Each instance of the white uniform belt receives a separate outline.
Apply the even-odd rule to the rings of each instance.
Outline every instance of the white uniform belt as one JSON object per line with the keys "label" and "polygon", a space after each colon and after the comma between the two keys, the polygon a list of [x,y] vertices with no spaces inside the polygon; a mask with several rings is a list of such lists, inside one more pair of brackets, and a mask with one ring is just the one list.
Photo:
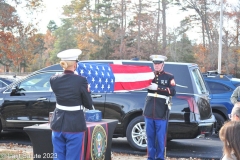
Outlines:
{"label": "white uniform belt", "polygon": [[63,106],[56,103],[56,108],[60,109],[61,110],[70,111],[74,111],[81,110],[81,106]]}
{"label": "white uniform belt", "polygon": [[168,100],[170,98],[164,95],[160,95],[155,93],[148,93],[147,96],[157,97],[158,98],[162,98]]}
{"label": "white uniform belt", "polygon": [[166,104],[168,105],[169,110],[171,110],[171,105],[170,98],[168,96],[160,95],[156,93],[148,93],[147,96],[157,97],[158,98],[162,98],[166,100]]}

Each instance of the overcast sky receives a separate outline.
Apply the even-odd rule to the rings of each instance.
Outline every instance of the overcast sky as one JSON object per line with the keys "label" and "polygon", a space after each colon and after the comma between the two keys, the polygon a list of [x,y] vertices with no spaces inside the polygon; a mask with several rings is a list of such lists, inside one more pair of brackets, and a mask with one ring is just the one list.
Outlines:
{"label": "overcast sky", "polygon": [[[45,5],[44,11],[36,16],[35,16],[31,19],[36,19],[39,23],[38,28],[41,33],[45,33],[47,29],[48,28],[46,28],[50,20],[54,20],[57,24],[58,25],[60,25],[60,19],[62,15],[62,6],[70,3],[72,1],[70,0],[43,0]],[[167,23],[168,29],[172,29],[178,27],[180,24],[180,20],[181,20],[186,16],[190,14],[186,12],[179,11],[177,7],[172,7],[167,10]],[[226,0],[236,5],[239,0]],[[195,39],[191,37],[194,33],[195,32],[196,34],[197,31],[192,31],[192,33],[188,35],[191,40]],[[20,14],[22,15],[22,12],[20,8]],[[220,7],[219,5],[219,9],[220,11]],[[20,19],[24,19],[24,15],[23,18]],[[219,1],[221,0],[217,0]]]}
{"label": "overcast sky", "polygon": [[[58,25],[60,25],[60,21],[62,10],[62,6],[67,4],[70,3],[70,0],[44,0],[44,4],[46,5],[45,11],[39,15],[38,14],[38,19],[40,19],[40,22],[39,27],[41,28],[41,32],[45,33],[46,29],[46,27],[48,24],[50,20],[54,20]],[[174,7],[174,8],[169,9],[168,12],[167,16],[172,17],[167,19],[167,26],[176,27],[178,26],[180,21],[183,17],[184,16],[188,13],[176,12],[178,9]]]}
{"label": "overcast sky", "polygon": [[45,10],[39,17],[41,20],[40,25],[42,29],[43,33],[44,32],[46,31],[46,27],[48,24],[50,20],[54,20],[57,24],[60,24],[60,19],[62,15],[62,6],[67,4],[70,3],[70,0],[44,0],[44,2],[46,6]]}

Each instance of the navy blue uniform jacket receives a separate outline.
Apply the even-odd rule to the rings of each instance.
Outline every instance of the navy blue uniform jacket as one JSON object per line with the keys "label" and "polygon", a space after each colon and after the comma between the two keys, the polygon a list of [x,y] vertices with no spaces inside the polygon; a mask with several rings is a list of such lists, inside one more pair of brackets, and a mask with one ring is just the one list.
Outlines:
{"label": "navy blue uniform jacket", "polygon": [[[82,105],[88,109],[92,109],[92,101],[90,93],[88,90],[88,84],[86,78],[79,75],[74,74],[74,72],[66,70],[65,70],[63,74],[56,75],[51,77],[50,80],[51,87],[53,91],[56,96],[56,101],[59,105],[72,107],[70,106],[78,106]],[[68,111],[62,110],[55,108],[50,125],[52,130],[56,131],[67,132],[81,132],[86,130],[86,123],[84,115],[83,110],[72,111]]]}
{"label": "navy blue uniform jacket", "polygon": [[[168,105],[166,103],[166,99],[149,96],[147,96],[144,108],[143,115],[149,118],[158,119],[166,119],[168,109]],[[173,96],[176,94],[175,87],[176,84],[175,83],[174,76],[171,74],[163,71],[161,72],[155,72],[155,77],[152,81],[152,83],[156,83],[158,85],[158,89],[156,90],[148,90],[148,93],[158,94],[160,95],[169,96]]]}

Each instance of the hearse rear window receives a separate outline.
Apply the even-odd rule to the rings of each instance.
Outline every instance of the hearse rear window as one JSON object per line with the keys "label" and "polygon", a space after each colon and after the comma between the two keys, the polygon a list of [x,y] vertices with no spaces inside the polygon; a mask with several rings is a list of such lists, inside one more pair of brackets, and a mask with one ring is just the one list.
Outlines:
{"label": "hearse rear window", "polygon": [[173,74],[176,84],[176,91],[179,93],[194,93],[192,85],[193,87],[192,81],[190,76],[190,72],[187,65],[170,64],[165,64],[164,68],[165,72],[169,72],[169,73]]}
{"label": "hearse rear window", "polygon": [[194,81],[195,81],[197,85],[195,86],[197,86],[197,90],[199,94],[202,94],[207,92],[207,90],[201,74],[199,70],[200,69],[195,68],[197,69],[194,69],[192,70],[193,74]]}

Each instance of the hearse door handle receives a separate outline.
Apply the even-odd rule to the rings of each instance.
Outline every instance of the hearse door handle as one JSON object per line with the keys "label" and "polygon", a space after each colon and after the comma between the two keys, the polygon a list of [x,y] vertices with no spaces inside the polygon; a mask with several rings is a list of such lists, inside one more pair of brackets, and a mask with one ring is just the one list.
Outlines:
{"label": "hearse door handle", "polygon": [[47,98],[38,98],[37,101],[43,101],[47,100]]}
{"label": "hearse door handle", "polygon": [[101,95],[94,94],[90,96],[93,98],[99,98],[103,96]]}

